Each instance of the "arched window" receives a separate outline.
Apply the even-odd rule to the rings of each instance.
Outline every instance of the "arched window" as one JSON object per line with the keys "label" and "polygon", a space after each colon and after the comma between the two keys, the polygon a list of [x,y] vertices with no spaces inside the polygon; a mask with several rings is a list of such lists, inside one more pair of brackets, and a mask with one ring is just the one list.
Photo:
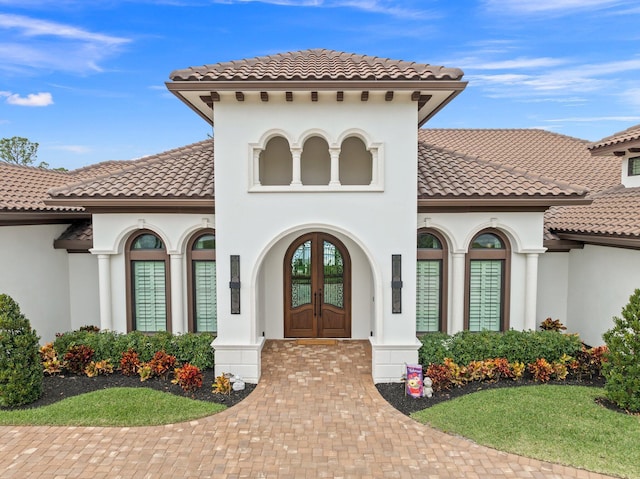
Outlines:
{"label": "arched window", "polygon": [[169,301],[170,295],[169,280],[169,260],[164,243],[155,233],[147,230],[141,230],[132,235],[126,243],[126,255],[128,306],[128,329],[145,332],[170,331],[170,306]]}
{"label": "arched window", "polygon": [[289,143],[286,139],[280,136],[276,136],[268,141],[264,150],[260,152],[259,161],[259,176],[260,184],[265,186],[280,185],[290,185],[292,178],[292,156]]}
{"label": "arched window", "polygon": [[421,229],[417,235],[417,245],[416,316],[416,333],[422,333],[442,331],[446,333],[446,297],[447,252],[446,243],[439,234],[431,230]]}
{"label": "arched window", "polygon": [[217,312],[216,289],[215,234],[213,230],[198,231],[188,243],[187,250],[189,321],[189,332],[217,332]]}
{"label": "arched window", "polygon": [[372,156],[361,139],[357,137],[349,137],[342,142],[339,160],[339,178],[341,185],[370,185],[372,181]]}
{"label": "arched window", "polygon": [[328,185],[330,181],[331,171],[331,160],[328,143],[324,138],[317,136],[312,136],[305,141],[301,157],[301,181],[303,185]]}
{"label": "arched window", "polygon": [[472,241],[467,257],[466,280],[467,289],[466,294],[466,304],[465,329],[472,331],[488,330],[493,331],[504,331],[508,329],[508,323],[510,268],[510,246],[507,238],[497,230],[485,230],[476,235]]}

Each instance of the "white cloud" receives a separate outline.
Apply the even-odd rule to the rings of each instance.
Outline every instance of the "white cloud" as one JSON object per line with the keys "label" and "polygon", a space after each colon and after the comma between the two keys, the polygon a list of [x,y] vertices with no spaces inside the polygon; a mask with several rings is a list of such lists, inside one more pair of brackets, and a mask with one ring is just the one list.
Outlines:
{"label": "white cloud", "polygon": [[85,154],[89,153],[93,150],[87,146],[77,145],[59,145],[55,146],[50,146],[51,149],[64,151],[76,154]]}
{"label": "white cloud", "polygon": [[640,88],[630,88],[621,93],[620,95],[622,98],[623,102],[631,105],[636,108],[640,109]]}
{"label": "white cloud", "polygon": [[105,59],[115,54],[130,41],[129,39],[93,32],[71,25],[18,15],[0,13],[0,69],[12,72],[26,72],[33,74],[33,69],[43,69],[79,72],[101,71],[100,63]]}
{"label": "white cloud", "polygon": [[421,2],[415,1],[385,0],[214,0],[215,3],[233,4],[236,3],[262,3],[281,6],[325,8],[351,8],[363,11],[382,14],[402,18],[423,18],[440,16],[421,8]]}
{"label": "white cloud", "polygon": [[20,106],[39,107],[48,106],[53,104],[53,99],[51,93],[45,92],[40,92],[42,93],[29,94],[25,97],[23,97],[18,94],[12,94],[6,95],[6,101],[8,104]]}
{"label": "white cloud", "polygon": [[600,116],[596,117],[573,117],[557,119],[548,119],[544,121],[554,123],[579,122],[584,123],[609,121],[624,122],[636,122],[640,121],[640,116]]}
{"label": "white cloud", "polygon": [[547,13],[571,13],[576,11],[593,10],[597,10],[629,3],[628,1],[614,0],[485,0],[485,5],[488,9],[503,12],[512,12],[518,14]]}
{"label": "white cloud", "polygon": [[485,70],[520,69],[535,68],[547,68],[564,64],[568,61],[557,58],[545,57],[535,58],[519,57],[514,59],[498,61],[483,61],[476,59],[464,59],[456,65],[462,68]]}

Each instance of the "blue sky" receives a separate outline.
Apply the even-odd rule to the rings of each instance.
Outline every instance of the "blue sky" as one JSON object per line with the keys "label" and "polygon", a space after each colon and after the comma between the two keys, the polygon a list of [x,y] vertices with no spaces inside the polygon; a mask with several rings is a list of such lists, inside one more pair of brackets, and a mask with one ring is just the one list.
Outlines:
{"label": "blue sky", "polygon": [[640,7],[637,0],[271,0],[90,0],[0,0],[0,138],[22,136],[39,143],[38,161],[70,169],[105,160],[131,159],[200,141],[212,133],[210,126],[166,90],[164,83],[173,69],[309,48],[323,48],[463,68],[468,85],[466,90],[425,126],[446,128],[541,128],[594,141],[640,122]]}

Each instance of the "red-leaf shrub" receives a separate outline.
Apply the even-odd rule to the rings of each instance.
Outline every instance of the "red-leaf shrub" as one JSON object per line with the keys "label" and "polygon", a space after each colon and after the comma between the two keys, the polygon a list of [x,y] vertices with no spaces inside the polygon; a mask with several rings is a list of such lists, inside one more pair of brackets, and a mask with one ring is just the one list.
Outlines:
{"label": "red-leaf shrub", "polygon": [[123,352],[120,362],[120,367],[122,374],[128,376],[132,376],[137,375],[140,367],[141,363],[139,359],[138,353],[132,349]]}
{"label": "red-leaf shrub", "polygon": [[432,387],[434,391],[438,391],[443,390],[450,389],[452,385],[452,374],[451,369],[446,366],[438,364],[431,364],[427,367],[426,374],[427,377],[431,378],[432,382]]}
{"label": "red-leaf shrub", "polygon": [[65,364],[65,368],[71,372],[77,374],[82,374],[91,361],[94,355],[94,351],[91,347],[84,345],[75,345],[70,347],[64,357]]}
{"label": "red-leaf shrub", "polygon": [[543,358],[538,358],[535,362],[528,365],[529,372],[533,375],[534,381],[541,382],[548,382],[551,378],[554,373],[554,367],[547,360]]}
{"label": "red-leaf shrub", "polygon": [[203,375],[199,368],[186,362],[181,368],[175,368],[174,373],[175,378],[171,383],[177,384],[186,392],[192,391],[202,387]]}
{"label": "red-leaf shrub", "polygon": [[166,379],[170,371],[175,367],[176,361],[176,357],[168,354],[164,351],[157,351],[151,361],[149,361],[148,365],[151,369],[151,376],[157,376]]}

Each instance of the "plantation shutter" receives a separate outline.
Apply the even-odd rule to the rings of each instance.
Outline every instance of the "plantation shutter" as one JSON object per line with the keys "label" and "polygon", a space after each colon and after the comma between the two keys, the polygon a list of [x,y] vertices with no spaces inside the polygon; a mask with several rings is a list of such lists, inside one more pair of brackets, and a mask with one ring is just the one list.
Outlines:
{"label": "plantation shutter", "polygon": [[206,261],[194,260],[193,265],[194,311],[196,331],[201,332],[205,331],[210,332],[217,332],[217,310],[216,287],[216,265],[215,261]]}
{"label": "plantation shutter", "polygon": [[502,298],[503,260],[470,260],[469,310],[469,331],[481,331],[484,329],[492,331],[500,331],[502,304]]}
{"label": "plantation shutter", "polygon": [[417,265],[417,284],[416,307],[416,328],[417,332],[437,332],[439,329],[440,316],[441,280],[442,260],[418,260]]}
{"label": "plantation shutter", "polygon": [[140,331],[150,332],[161,331],[165,331],[167,322],[166,293],[166,286],[165,261],[133,261],[133,290],[134,316],[135,328]]}

